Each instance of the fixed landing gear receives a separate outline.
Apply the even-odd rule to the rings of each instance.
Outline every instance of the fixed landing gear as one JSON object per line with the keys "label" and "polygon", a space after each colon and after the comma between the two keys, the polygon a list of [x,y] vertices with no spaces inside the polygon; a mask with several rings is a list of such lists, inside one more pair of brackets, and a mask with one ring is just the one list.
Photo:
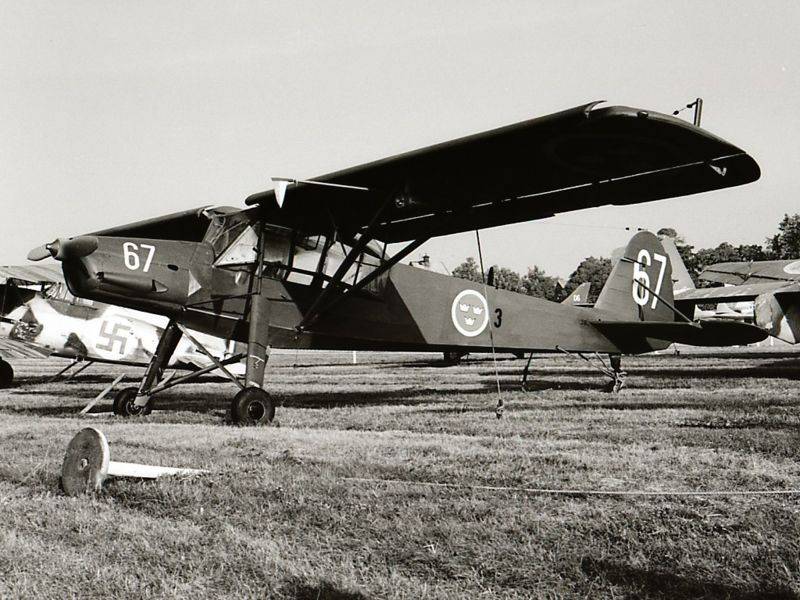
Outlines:
{"label": "fixed landing gear", "polygon": [[[596,352],[591,356],[588,357],[580,352],[571,352],[556,345],[557,350],[569,356],[576,356],[582,359],[593,368],[607,376],[611,380],[603,387],[604,391],[611,393],[616,393],[625,387],[625,380],[627,373],[621,369],[621,355],[614,353],[608,353],[609,365],[606,364],[600,354]],[[523,390],[528,368],[526,365],[525,376],[523,379]],[[598,364],[593,362],[593,357]],[[530,365],[530,358],[527,364]]]}
{"label": "fixed landing gear", "polygon": [[9,363],[4,360],[0,360],[0,388],[6,388],[11,386],[13,382],[14,378],[14,371],[12,367]]}
{"label": "fixed landing gear", "polygon": [[129,387],[119,390],[114,397],[112,408],[115,415],[124,417],[146,415],[150,414],[152,410],[152,400],[143,406],[136,405],[136,400],[138,389],[135,387]]}
{"label": "fixed landing gear", "polygon": [[462,360],[468,353],[460,351],[449,351],[443,353],[444,359],[444,363],[449,366],[460,364]]}
{"label": "fixed landing gear", "polygon": [[605,390],[610,393],[618,393],[625,385],[626,372],[621,369],[621,355],[617,354],[609,354],[609,358],[610,368],[608,374],[612,380],[605,386]]}
{"label": "fixed landing gear", "polygon": [[231,418],[233,423],[242,426],[248,426],[265,425],[271,423],[275,415],[275,406],[271,398],[267,392],[260,388],[254,387],[248,387],[239,391],[232,400],[231,407]]}
{"label": "fixed landing gear", "polygon": [[[143,379],[139,387],[128,387],[117,392],[113,402],[113,411],[116,416],[127,417],[148,415],[152,410],[153,396],[178,384],[196,380],[201,376],[212,371],[219,370],[243,390],[245,388],[225,366],[237,362],[243,358],[244,354],[237,354],[221,361],[214,356],[180,324],[171,321],[163,332],[156,350],[148,366]],[[186,336],[198,349],[208,357],[212,364],[179,377],[168,377],[162,380],[162,375],[182,335]],[[253,408],[254,414],[258,417],[258,408]],[[274,417],[274,408],[267,413]]]}

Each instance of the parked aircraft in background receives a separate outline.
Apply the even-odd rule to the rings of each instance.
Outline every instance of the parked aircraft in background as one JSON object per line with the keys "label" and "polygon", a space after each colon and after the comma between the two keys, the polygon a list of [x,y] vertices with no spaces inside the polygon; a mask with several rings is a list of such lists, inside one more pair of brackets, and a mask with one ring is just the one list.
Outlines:
{"label": "parked aircraft in background", "polygon": [[[111,363],[146,366],[153,357],[160,337],[168,321],[165,317],[75,297],[67,290],[59,265],[0,267],[0,355],[13,356],[53,356],[75,359],[73,367],[83,369],[94,363]],[[168,365],[179,368],[202,369],[214,363],[186,337],[177,347]],[[235,344],[205,334],[193,333],[213,355],[224,361],[235,355]],[[6,359],[0,359],[0,387],[8,387],[13,381],[14,373],[11,364]]]}
{"label": "parked aircraft in background", "polygon": [[[255,424],[271,422],[276,408],[263,386],[268,347],[389,350],[593,352],[619,356],[664,348],[674,341],[697,344],[746,343],[763,338],[763,332],[747,324],[727,321],[693,321],[673,308],[669,259],[653,233],[636,234],[592,308],[559,304],[442,275],[399,263],[431,237],[550,217],[557,213],[610,204],[632,204],[735,186],[759,179],[759,166],[746,152],[706,131],[671,116],[627,107],[598,108],[594,103],[305,181],[275,178],[276,188],[247,198],[248,209],[201,208],[54,242],[30,252],[32,261],[52,256],[61,261],[69,288],[82,297],[162,314],[170,319],[140,386],[119,391],[114,411],[123,416],[143,413],[151,397],[170,386],[158,383],[159,375],[188,326],[207,333],[248,342],[246,377],[230,406],[234,423]],[[390,256],[385,244],[406,242],[403,249]],[[613,365],[616,384],[620,376],[618,359]]]}
{"label": "parked aircraft in background", "polygon": [[696,289],[677,295],[676,301],[688,309],[698,304],[713,303],[726,303],[745,315],[749,306],[751,311],[750,320],[774,337],[792,344],[800,342],[800,260],[779,260],[736,263],[719,263],[706,267],[699,276],[703,280],[724,284],[723,286]]}

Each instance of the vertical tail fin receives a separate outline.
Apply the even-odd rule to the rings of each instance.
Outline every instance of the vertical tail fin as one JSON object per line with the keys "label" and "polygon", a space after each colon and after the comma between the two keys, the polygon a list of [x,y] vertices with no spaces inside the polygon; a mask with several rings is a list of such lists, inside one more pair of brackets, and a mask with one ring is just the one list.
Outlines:
{"label": "vertical tail fin", "polygon": [[695,289],[694,283],[681,257],[673,238],[669,237],[661,237],[661,243],[669,258],[672,266],[672,274],[673,290],[675,294],[688,290]]}
{"label": "vertical tail fin", "polygon": [[674,321],[674,314],[671,306],[673,302],[672,275],[671,262],[664,248],[655,235],[651,232],[643,231],[635,234],[626,247],[623,255],[614,267],[595,304],[595,308],[613,314],[615,318],[627,321]]}
{"label": "vertical tail fin", "polygon": [[570,294],[560,303],[578,306],[583,306],[590,305],[589,299],[589,295],[591,287],[591,282],[583,282]]}

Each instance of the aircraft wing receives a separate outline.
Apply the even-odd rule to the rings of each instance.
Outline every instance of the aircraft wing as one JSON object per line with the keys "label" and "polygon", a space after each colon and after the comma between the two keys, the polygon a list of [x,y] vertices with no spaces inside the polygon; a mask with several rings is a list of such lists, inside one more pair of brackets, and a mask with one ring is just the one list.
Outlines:
{"label": "aircraft wing", "polygon": [[625,321],[593,323],[601,332],[612,340],[616,338],[645,337],[698,346],[714,346],[745,345],[763,340],[768,337],[767,332],[760,328],[746,323],[730,320],[707,319],[695,323],[679,322],[659,322]]}
{"label": "aircraft wing", "polygon": [[800,292],[800,285],[784,281],[772,281],[774,282],[750,283],[741,285],[705,288],[701,288],[683,291],[675,294],[675,301],[681,303],[698,304],[753,300],[760,295],[766,293],[793,293]]}
{"label": "aircraft wing", "polygon": [[761,173],[755,160],[739,148],[678,118],[649,111],[619,106],[596,108],[597,102],[318,177],[312,181],[367,188],[369,192],[298,182],[287,187],[283,207],[278,206],[274,189],[250,196],[245,203],[259,206],[265,221],[311,233],[328,232],[334,223],[342,232],[361,233],[378,215],[371,237],[384,242],[398,242],[550,217],[558,213],[609,204],[623,205],[651,201],[740,185],[758,179]]}
{"label": "aircraft wing", "polygon": [[0,285],[4,285],[10,280],[21,282],[28,284],[51,283],[64,283],[64,278],[60,264],[46,264],[15,266],[0,266]]}
{"label": "aircraft wing", "polygon": [[41,347],[18,340],[7,338],[0,338],[0,357],[4,359],[35,358],[43,358],[51,355],[52,352]]}
{"label": "aircraft wing", "polygon": [[720,283],[737,285],[745,283],[759,283],[773,281],[777,282],[794,281],[800,278],[800,261],[794,260],[779,260],[775,261],[733,262],[718,263],[705,267],[698,277],[703,280]]}

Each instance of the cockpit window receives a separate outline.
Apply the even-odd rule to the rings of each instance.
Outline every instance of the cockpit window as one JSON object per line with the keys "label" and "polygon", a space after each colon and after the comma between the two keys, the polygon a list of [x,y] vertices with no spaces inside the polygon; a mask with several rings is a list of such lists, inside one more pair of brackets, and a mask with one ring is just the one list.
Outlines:
{"label": "cockpit window", "polygon": [[206,233],[204,241],[212,245],[215,258],[220,256],[251,225],[249,217],[243,212],[236,212],[232,214],[211,214],[211,222]]}
{"label": "cockpit window", "polygon": [[[323,287],[329,285],[345,258],[350,253],[352,246],[321,235],[308,236],[284,227],[264,225],[264,276],[304,285],[318,284]],[[205,239],[214,248],[215,266],[220,267],[252,269],[258,253],[258,230],[260,223],[244,212],[213,214]],[[385,258],[385,246],[373,241],[367,245],[341,279],[345,285],[352,286],[377,269]],[[367,285],[364,289],[378,295],[384,290],[386,278],[381,276]]]}

